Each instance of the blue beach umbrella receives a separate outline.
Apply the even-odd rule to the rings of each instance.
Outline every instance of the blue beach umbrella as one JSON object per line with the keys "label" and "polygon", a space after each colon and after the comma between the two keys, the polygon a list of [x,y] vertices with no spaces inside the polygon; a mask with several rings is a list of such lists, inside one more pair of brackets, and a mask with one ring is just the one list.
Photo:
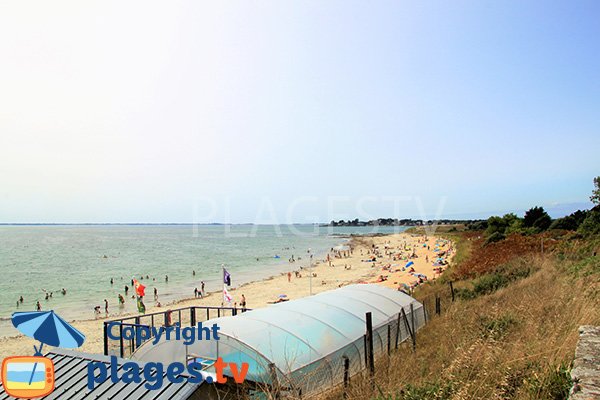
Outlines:
{"label": "blue beach umbrella", "polygon": [[[39,350],[34,344],[35,356],[42,356],[42,348],[44,344],[56,347],[71,348],[75,348],[81,346],[85,340],[85,336],[52,311],[46,311],[44,312],[14,312],[11,318],[13,324],[20,332],[41,342]],[[29,381],[30,386],[38,363],[34,363],[33,369]]]}
{"label": "blue beach umbrella", "polygon": [[36,355],[41,354],[41,349],[44,344],[55,347],[70,348],[76,348],[81,346],[85,339],[84,335],[52,311],[45,311],[41,312],[15,312],[12,316],[12,323],[20,332],[41,342],[40,348],[33,347],[36,351]]}
{"label": "blue beach umbrella", "polygon": [[409,261],[405,266],[406,267],[408,267],[414,264],[414,262],[413,261]]}

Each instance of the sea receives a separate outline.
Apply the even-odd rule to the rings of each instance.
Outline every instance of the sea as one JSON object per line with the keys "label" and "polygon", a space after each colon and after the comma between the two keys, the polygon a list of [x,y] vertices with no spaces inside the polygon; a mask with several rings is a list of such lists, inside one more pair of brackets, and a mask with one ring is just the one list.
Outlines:
{"label": "sea", "polygon": [[[128,298],[123,309],[118,307],[118,293],[124,294],[125,285],[130,286],[129,297],[133,292],[130,280],[135,276],[146,288],[146,303],[153,303],[153,288],[157,289],[160,303],[166,304],[194,296],[194,288],[199,288],[204,280],[207,292],[222,291],[223,267],[230,273],[233,287],[274,276],[309,264],[310,253],[314,260],[324,256],[328,250],[349,240],[349,235],[384,234],[401,232],[407,227],[328,227],[315,225],[0,225],[0,338],[19,334],[9,320],[14,311],[34,311],[39,300],[43,310],[54,310],[66,320],[94,319],[94,307],[99,305],[104,313],[104,298],[109,301],[110,315],[135,312],[136,302]],[[24,303],[16,305],[20,296],[24,297]],[[46,293],[53,295],[46,299]],[[293,257],[296,262],[288,262]]]}

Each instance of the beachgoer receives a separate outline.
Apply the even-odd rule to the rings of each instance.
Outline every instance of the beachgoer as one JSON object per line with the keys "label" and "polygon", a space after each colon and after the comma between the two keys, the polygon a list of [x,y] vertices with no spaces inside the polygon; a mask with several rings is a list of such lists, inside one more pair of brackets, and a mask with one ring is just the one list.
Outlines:
{"label": "beachgoer", "polygon": [[194,297],[197,298],[198,296],[198,290],[196,287],[194,290]]}
{"label": "beachgoer", "polygon": [[63,289],[61,291],[62,295],[66,295],[67,292],[65,288],[61,288]]}
{"label": "beachgoer", "polygon": [[128,293],[129,288],[126,284],[124,288],[125,294],[126,296]]}
{"label": "beachgoer", "polygon": [[168,275],[165,275],[165,282],[168,282]]}
{"label": "beachgoer", "polygon": [[193,270],[192,273],[193,276],[197,275],[196,274],[195,270]]}
{"label": "beachgoer", "polygon": [[108,309],[109,304],[107,299],[104,299],[105,307],[105,312],[107,316],[109,313],[109,307]]}
{"label": "beachgoer", "polygon": [[21,304],[22,303],[24,302],[23,296],[20,296],[19,300]]}
{"label": "beachgoer", "polygon": [[16,306],[18,308],[20,303],[19,302],[17,299]]}
{"label": "beachgoer", "polygon": [[158,294],[156,286],[154,289],[154,299],[157,300],[158,298]]}
{"label": "beachgoer", "polygon": [[41,305],[39,301],[39,299],[36,303],[36,309],[37,311],[41,311],[42,307],[41,309]]}
{"label": "beachgoer", "polygon": [[120,294],[118,296],[119,305],[122,306],[124,305],[125,301],[124,297]]}
{"label": "beachgoer", "polygon": [[202,297],[204,296],[205,292],[205,282],[203,281],[201,281],[201,290],[200,292]]}
{"label": "beachgoer", "polygon": [[241,305],[242,309],[245,309],[246,307],[246,299],[243,293],[241,296],[240,307]]}
{"label": "beachgoer", "polygon": [[45,300],[49,300],[49,293],[46,292],[45,296]]}
{"label": "beachgoer", "polygon": [[114,281],[112,277],[111,276],[110,283],[112,286],[114,283]]}
{"label": "beachgoer", "polygon": [[287,273],[288,281],[289,282],[291,282],[291,272],[289,272]]}

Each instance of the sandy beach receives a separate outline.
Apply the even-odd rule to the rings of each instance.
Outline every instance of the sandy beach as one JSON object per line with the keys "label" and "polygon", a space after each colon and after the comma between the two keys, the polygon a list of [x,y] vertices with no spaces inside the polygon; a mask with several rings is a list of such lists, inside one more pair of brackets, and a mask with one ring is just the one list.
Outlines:
{"label": "sandy beach", "polygon": [[[419,282],[419,277],[414,274],[423,274],[428,280],[435,279],[446,265],[435,265],[439,254],[448,262],[454,254],[452,243],[438,237],[401,233],[391,235],[355,237],[348,243],[349,249],[330,252],[325,259],[313,260],[312,274],[312,290],[314,294],[352,283],[377,283],[394,288],[415,287]],[[310,292],[309,261],[307,257],[290,264],[290,278],[287,273],[264,280],[245,284],[229,290],[238,306],[242,294],[245,296],[248,308],[264,307],[275,301],[284,293],[290,300],[308,296]],[[86,335],[86,341],[79,350],[94,353],[102,353],[103,349],[102,321],[106,319],[103,314],[103,318],[71,322],[74,326]],[[146,298],[147,313],[190,306],[220,306],[223,300],[221,292],[211,293],[201,299],[188,299],[160,307],[153,306],[152,295],[149,291]],[[0,357],[32,354],[34,341],[29,337],[20,336],[0,339]],[[404,268],[411,260],[414,265]],[[109,319],[118,317],[110,314]]]}

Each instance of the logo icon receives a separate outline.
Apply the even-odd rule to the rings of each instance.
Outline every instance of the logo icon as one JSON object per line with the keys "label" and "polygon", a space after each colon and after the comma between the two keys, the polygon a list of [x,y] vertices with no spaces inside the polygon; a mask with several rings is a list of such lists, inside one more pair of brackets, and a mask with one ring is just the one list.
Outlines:
{"label": "logo icon", "polygon": [[18,398],[34,398],[49,395],[54,389],[54,366],[52,360],[42,356],[42,349],[44,344],[55,347],[72,348],[80,347],[85,340],[85,336],[52,311],[42,312],[14,312],[11,319],[13,324],[20,332],[41,342],[39,348],[34,345],[34,356],[15,356],[4,359],[2,365],[2,380],[5,391],[10,396]]}
{"label": "logo icon", "polygon": [[54,366],[53,361],[45,357],[33,356],[15,356],[4,359],[2,365],[2,380],[4,388],[7,394],[13,397],[20,398],[33,398],[46,396],[54,390]]}

